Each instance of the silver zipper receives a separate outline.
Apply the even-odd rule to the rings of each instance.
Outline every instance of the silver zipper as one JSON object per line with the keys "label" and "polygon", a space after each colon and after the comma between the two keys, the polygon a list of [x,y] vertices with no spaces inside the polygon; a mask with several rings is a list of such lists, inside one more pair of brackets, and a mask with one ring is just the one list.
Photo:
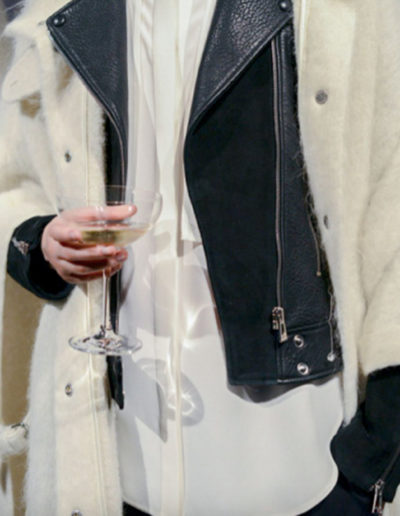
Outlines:
{"label": "silver zipper", "polygon": [[372,486],[371,490],[374,490],[373,504],[372,506],[371,513],[374,514],[381,516],[383,515],[384,504],[383,497],[383,492],[385,484],[385,482],[381,479],[380,479]]}
{"label": "silver zipper", "polygon": [[371,486],[370,491],[374,491],[373,503],[372,508],[372,514],[376,514],[382,516],[385,503],[383,499],[383,493],[387,478],[400,455],[400,443],[396,449],[388,465],[378,480]]}
{"label": "silver zipper", "polygon": [[272,329],[278,332],[279,336],[279,342],[285,342],[288,338],[287,329],[285,319],[285,313],[283,307],[274,307],[272,313]]}
{"label": "silver zipper", "polygon": [[274,118],[276,149],[276,202],[275,225],[275,232],[277,251],[277,260],[278,258],[276,283],[277,287],[277,302],[278,306],[274,307],[272,313],[272,329],[278,332],[279,336],[279,342],[285,342],[288,338],[285,316],[285,312],[282,306],[282,263],[283,259],[282,254],[281,227],[280,217],[281,213],[281,146],[279,126],[279,81],[277,67],[277,53],[275,39],[271,43],[273,76],[274,96]]}

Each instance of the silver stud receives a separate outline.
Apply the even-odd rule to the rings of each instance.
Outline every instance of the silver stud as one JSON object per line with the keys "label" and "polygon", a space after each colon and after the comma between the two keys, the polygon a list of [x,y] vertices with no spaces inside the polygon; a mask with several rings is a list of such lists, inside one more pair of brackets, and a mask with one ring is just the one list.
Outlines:
{"label": "silver stud", "polygon": [[328,100],[328,96],[327,92],[323,90],[319,90],[316,94],[315,98],[317,103],[323,105],[321,104],[325,104]]}
{"label": "silver stud", "polygon": [[336,355],[332,350],[327,356],[327,360],[330,362],[334,362],[336,359]]}
{"label": "silver stud", "polygon": [[326,228],[328,229],[329,227],[329,219],[327,215],[325,215],[323,219],[323,222]]}
{"label": "silver stud", "polygon": [[279,5],[280,9],[283,11],[287,11],[289,9],[289,5],[288,1],[282,0]]}
{"label": "silver stud", "polygon": [[68,383],[65,387],[65,394],[70,397],[73,395],[73,389],[71,383]]}
{"label": "silver stud", "polygon": [[64,155],[65,160],[66,162],[70,162],[72,160],[72,156],[71,156],[70,152],[67,151]]}
{"label": "silver stud", "polygon": [[300,375],[305,376],[309,374],[310,373],[310,369],[308,365],[304,363],[298,363],[297,366],[297,370]]}
{"label": "silver stud", "polygon": [[301,348],[303,348],[305,344],[304,338],[300,335],[295,335],[293,339],[295,346],[300,349]]}
{"label": "silver stud", "polygon": [[66,17],[62,14],[57,16],[53,19],[53,25],[56,27],[60,27],[64,25],[66,21]]}

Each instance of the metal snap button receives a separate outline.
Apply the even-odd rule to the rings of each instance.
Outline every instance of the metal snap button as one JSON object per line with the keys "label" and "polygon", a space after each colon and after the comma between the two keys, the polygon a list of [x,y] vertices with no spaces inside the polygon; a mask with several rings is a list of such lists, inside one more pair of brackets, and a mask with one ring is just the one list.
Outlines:
{"label": "metal snap button", "polygon": [[336,359],[336,355],[333,351],[331,352],[327,355],[327,360],[330,362],[334,362]]}
{"label": "metal snap button", "polygon": [[60,27],[64,25],[66,21],[66,17],[63,15],[57,15],[53,20],[53,25],[56,27]]}
{"label": "metal snap button", "polygon": [[70,397],[73,395],[73,389],[71,384],[69,382],[65,387],[65,394]]}
{"label": "metal snap button", "polygon": [[305,344],[304,338],[300,335],[295,335],[293,339],[294,343],[297,348],[303,348]]}
{"label": "metal snap button", "polygon": [[287,11],[289,8],[289,4],[288,2],[283,0],[279,4],[280,9],[284,11]]}
{"label": "metal snap button", "polygon": [[72,157],[69,151],[67,151],[64,155],[65,160],[66,162],[70,162],[72,159]]}
{"label": "metal snap button", "polygon": [[297,366],[297,370],[299,374],[305,376],[309,374],[310,373],[310,369],[308,365],[304,363],[298,363]]}
{"label": "metal snap button", "polygon": [[329,227],[329,219],[327,215],[326,214],[323,218],[323,222],[326,228],[328,229]]}
{"label": "metal snap button", "polygon": [[328,99],[328,95],[326,91],[323,90],[319,90],[316,94],[315,98],[317,103],[322,105],[326,103]]}

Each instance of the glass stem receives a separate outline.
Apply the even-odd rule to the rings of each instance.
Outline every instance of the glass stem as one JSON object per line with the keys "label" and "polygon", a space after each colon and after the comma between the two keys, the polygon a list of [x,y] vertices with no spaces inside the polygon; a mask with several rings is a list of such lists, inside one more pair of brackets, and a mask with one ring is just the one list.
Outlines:
{"label": "glass stem", "polygon": [[108,330],[110,329],[110,324],[108,312],[109,312],[109,283],[110,279],[109,278],[106,274],[105,270],[103,270],[103,319],[102,330],[104,333]]}

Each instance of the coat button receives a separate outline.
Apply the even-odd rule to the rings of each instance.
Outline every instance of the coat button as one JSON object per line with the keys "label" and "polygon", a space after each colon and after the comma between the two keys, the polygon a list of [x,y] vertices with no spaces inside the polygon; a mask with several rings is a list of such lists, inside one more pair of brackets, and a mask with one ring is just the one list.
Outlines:
{"label": "coat button", "polygon": [[323,218],[323,222],[325,227],[328,229],[329,227],[329,219],[327,215],[326,214]]}
{"label": "coat button", "polygon": [[303,348],[305,344],[304,338],[300,335],[295,335],[293,339],[294,341],[295,346],[300,349],[301,348]]}
{"label": "coat button", "polygon": [[70,397],[73,395],[73,389],[71,384],[69,382],[65,387],[65,394]]}
{"label": "coat button", "polygon": [[53,25],[56,27],[60,27],[64,25],[66,21],[66,17],[63,15],[57,15],[53,20]]}
{"label": "coat button", "polygon": [[328,95],[326,91],[322,90],[319,90],[316,94],[315,98],[317,103],[321,105],[326,103],[328,99]]}
{"label": "coat button", "polygon": [[297,370],[300,375],[305,376],[309,374],[310,373],[310,369],[308,365],[304,363],[298,363],[297,366]]}
{"label": "coat button", "polygon": [[280,9],[283,11],[287,11],[289,8],[289,2],[284,0],[282,0],[279,4]]}

